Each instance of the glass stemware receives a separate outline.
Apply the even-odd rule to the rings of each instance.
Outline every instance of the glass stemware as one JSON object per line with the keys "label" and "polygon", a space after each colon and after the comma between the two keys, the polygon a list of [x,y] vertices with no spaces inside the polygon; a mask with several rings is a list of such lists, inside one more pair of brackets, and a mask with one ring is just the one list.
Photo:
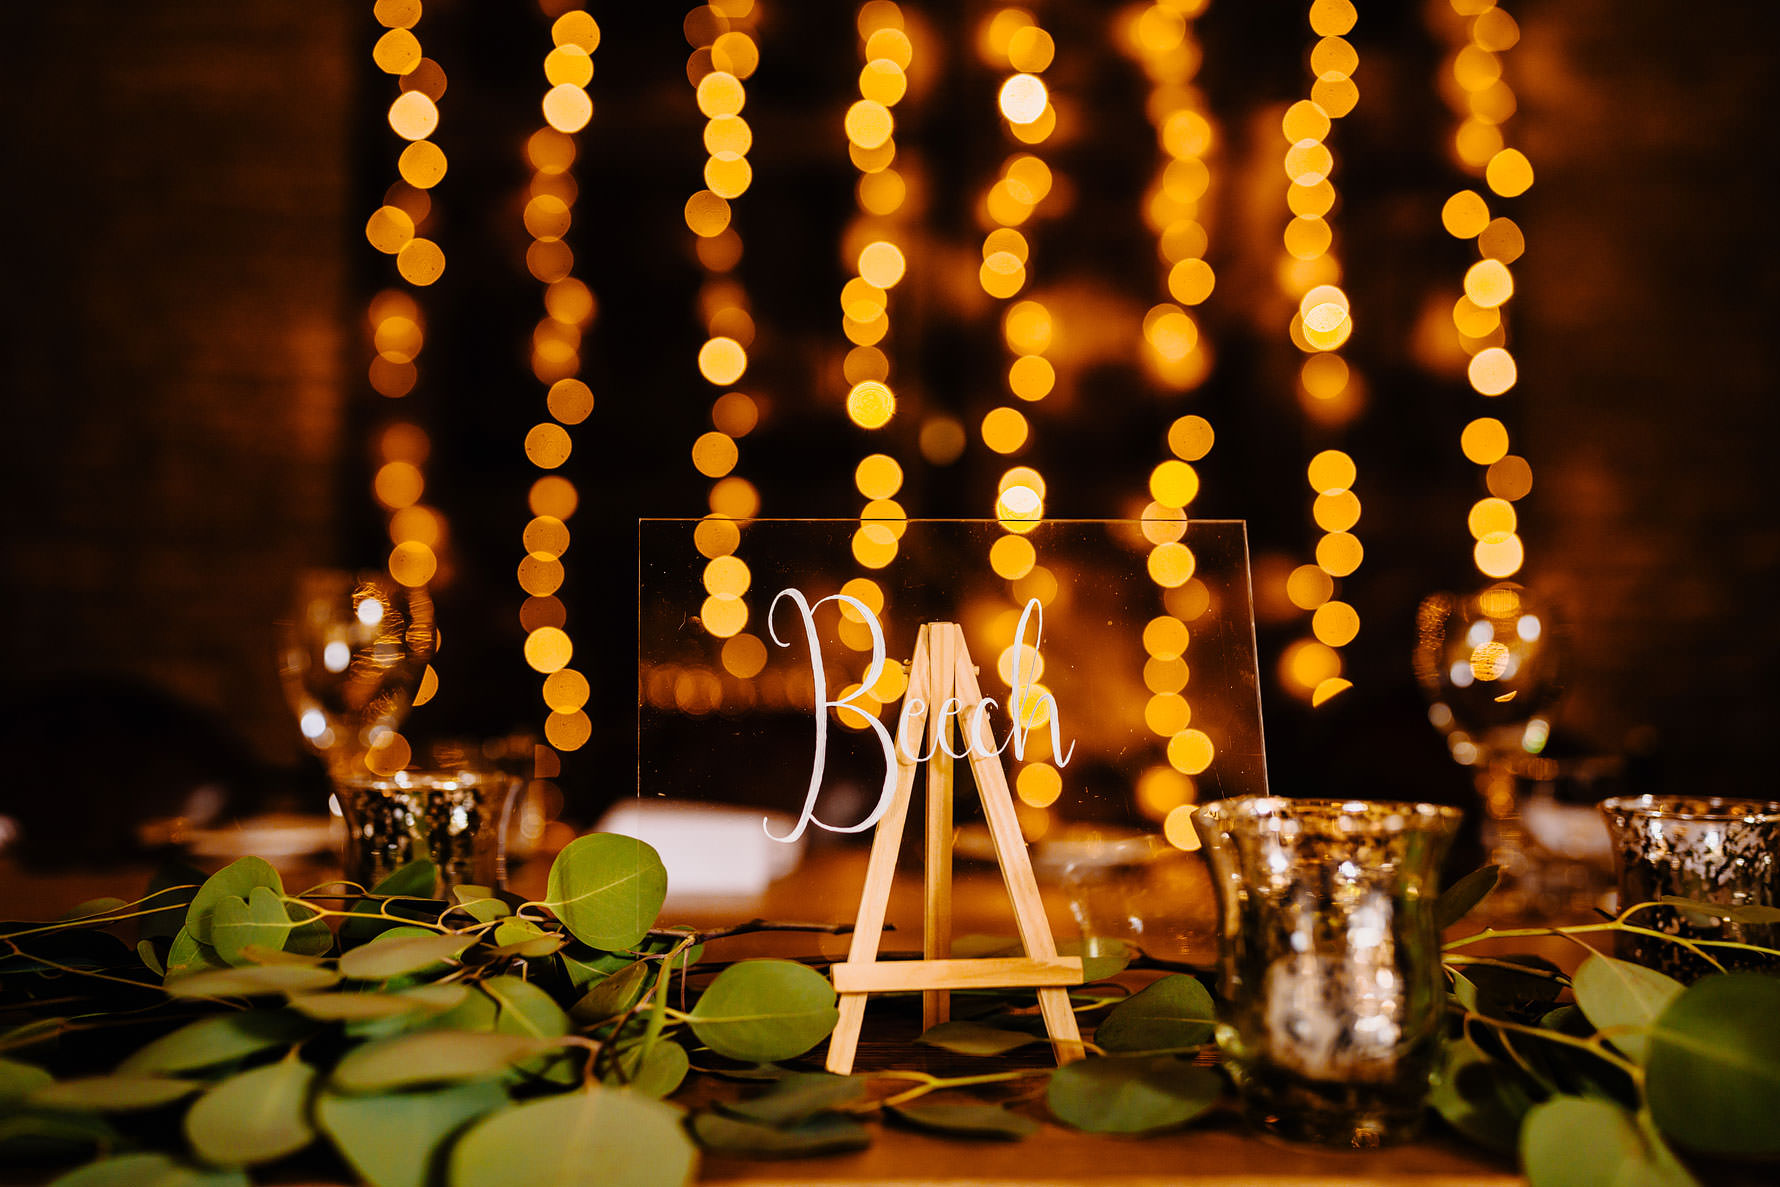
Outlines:
{"label": "glass stemware", "polygon": [[1519,816],[1518,787],[1524,766],[1543,751],[1551,732],[1550,712],[1561,691],[1558,650],[1550,614],[1517,583],[1500,582],[1470,594],[1436,593],[1425,598],[1418,609],[1414,665],[1417,678],[1430,703],[1429,720],[1444,733],[1453,760],[1476,771],[1475,783],[1485,810],[1484,841],[1490,861],[1502,867],[1503,883],[1493,899],[1496,907],[1510,910],[1517,901],[1513,886],[1536,880]]}
{"label": "glass stemware", "polygon": [[366,771],[366,758],[391,738],[411,707],[437,643],[433,604],[425,589],[405,587],[383,573],[310,570],[300,574],[291,618],[279,624],[279,665],[284,691],[306,741],[326,762],[335,778]]}

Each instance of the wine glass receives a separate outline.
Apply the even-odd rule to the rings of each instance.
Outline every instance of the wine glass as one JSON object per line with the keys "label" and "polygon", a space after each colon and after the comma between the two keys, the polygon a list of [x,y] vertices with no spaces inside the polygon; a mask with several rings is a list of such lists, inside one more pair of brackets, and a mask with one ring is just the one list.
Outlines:
{"label": "wine glass", "polygon": [[366,756],[389,739],[408,713],[437,643],[433,604],[425,589],[402,586],[384,573],[308,569],[300,574],[291,619],[278,624],[280,672],[285,693],[307,743],[326,761],[334,777],[364,770]]}
{"label": "wine glass", "polygon": [[1470,594],[1436,593],[1425,598],[1418,609],[1414,665],[1418,682],[1430,701],[1429,720],[1444,733],[1453,760],[1476,771],[1475,784],[1485,808],[1484,841],[1490,860],[1501,867],[1503,884],[1498,903],[1506,908],[1516,900],[1515,884],[1536,881],[1518,811],[1517,779],[1536,763],[1551,733],[1550,712],[1561,691],[1559,656],[1551,614],[1515,582],[1498,582]]}

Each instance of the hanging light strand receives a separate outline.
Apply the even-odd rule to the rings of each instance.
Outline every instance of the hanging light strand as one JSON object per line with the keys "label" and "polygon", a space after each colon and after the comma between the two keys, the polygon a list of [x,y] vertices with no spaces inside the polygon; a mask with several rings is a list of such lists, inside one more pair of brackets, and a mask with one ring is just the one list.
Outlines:
{"label": "hanging light strand", "polygon": [[[900,6],[890,0],[865,0],[856,13],[859,53],[858,98],[849,105],[843,121],[849,156],[859,175],[855,192],[859,213],[843,235],[843,251],[852,274],[841,289],[842,331],[851,344],[843,363],[846,414],[854,424],[876,435],[890,426],[899,408],[888,353],[883,347],[891,331],[891,293],[903,279],[907,270],[906,229],[899,216],[907,196],[906,183],[893,164],[897,155],[894,110],[909,91],[907,73],[915,54]],[[905,478],[901,463],[889,453],[873,450],[855,467],[855,486],[864,500],[850,545],[855,561],[868,572],[845,582],[841,591],[883,616],[887,592],[873,576],[894,563],[908,517],[897,497]],[[866,730],[887,704],[894,703],[907,688],[907,673],[901,661],[887,660],[876,683],[855,697],[850,686],[845,697],[858,709],[836,710],[835,720],[845,728]],[[841,603],[839,633],[842,643],[857,652],[870,652],[873,640],[862,616],[851,605]]]}
{"label": "hanging light strand", "polygon": [[533,171],[525,193],[522,221],[531,240],[526,255],[527,270],[543,287],[541,316],[532,333],[530,363],[535,379],[544,387],[547,418],[529,428],[523,446],[528,461],[541,473],[527,495],[532,517],[524,528],[517,581],[526,596],[520,609],[526,663],[544,677],[541,693],[547,710],[543,736],[557,752],[579,750],[589,739],[593,728],[584,707],[591,690],[586,676],[570,666],[575,652],[566,607],[559,594],[566,578],[562,558],[572,541],[569,523],[579,503],[578,489],[561,471],[573,451],[572,429],[587,420],[595,404],[593,391],[580,376],[583,332],[597,314],[597,300],[587,284],[573,275],[574,253],[568,242],[578,190],[573,168],[578,154],[577,136],[590,122],[594,108],[588,92],[602,31],[592,16],[579,7],[543,0],[539,6],[551,17],[551,47],[542,61],[545,90],[540,103],[543,125],[526,141],[526,157]]}
{"label": "hanging light strand", "polygon": [[[437,243],[426,235],[432,209],[431,191],[447,173],[447,157],[434,141],[447,80],[440,65],[425,55],[416,30],[423,14],[421,0],[375,0],[372,17],[384,30],[372,48],[372,60],[379,70],[395,80],[398,93],[387,108],[387,124],[403,145],[397,160],[397,178],[366,222],[365,236],[374,249],[393,260],[396,277],[368,302],[367,323],[373,356],[367,373],[371,389],[388,400],[409,399],[420,381],[419,361],[426,341],[426,319],[417,294],[442,276],[446,257]],[[450,571],[441,564],[449,528],[443,515],[424,501],[430,437],[414,419],[396,416],[377,433],[372,493],[386,513],[391,546],[386,568],[393,579],[409,588],[443,583]],[[391,731],[374,742],[364,761],[375,773],[390,774],[407,766],[412,751],[401,734]],[[437,693],[439,675],[431,664],[425,670],[413,703],[423,705]]]}
{"label": "hanging light strand", "polygon": [[[1516,386],[1519,366],[1507,343],[1506,313],[1515,290],[1511,268],[1525,250],[1524,234],[1513,218],[1493,213],[1491,202],[1516,198],[1533,185],[1533,170],[1525,154],[1507,144],[1503,128],[1516,112],[1516,96],[1503,76],[1502,56],[1519,41],[1519,25],[1493,0],[1451,0],[1435,11],[1452,51],[1442,70],[1440,89],[1458,121],[1451,144],[1452,156],[1463,171],[1482,180],[1490,198],[1467,186],[1451,195],[1442,208],[1442,225],[1454,238],[1474,243],[1478,258],[1465,272],[1462,292],[1452,307],[1452,324],[1468,362],[1464,370],[1472,391],[1491,400]],[[1487,495],[1474,503],[1467,516],[1476,568],[1488,578],[1505,579],[1520,571],[1525,559],[1515,503],[1532,490],[1532,471],[1525,458],[1512,453],[1509,430],[1497,416],[1479,416],[1466,425],[1459,440],[1462,454],[1482,469]]]}
{"label": "hanging light strand", "polygon": [[[1120,20],[1119,41],[1150,81],[1146,110],[1157,136],[1159,162],[1142,200],[1144,221],[1155,237],[1163,288],[1172,300],[1158,303],[1145,316],[1140,348],[1144,370],[1161,390],[1176,397],[1201,385],[1211,368],[1211,352],[1193,312],[1212,295],[1216,277],[1205,258],[1209,237],[1201,218],[1201,203],[1212,181],[1207,159],[1215,139],[1203,96],[1192,84],[1204,56],[1193,25],[1206,6],[1204,0],[1168,0],[1128,10]],[[1195,726],[1188,696],[1190,626],[1209,606],[1209,591],[1194,575],[1197,560],[1185,540],[1189,507],[1201,488],[1195,464],[1209,454],[1216,436],[1207,418],[1190,414],[1175,419],[1165,438],[1170,456],[1150,472],[1147,502],[1140,513],[1143,546],[1149,547],[1148,572],[1158,589],[1163,610],[1144,627],[1145,725],[1164,742],[1166,761],[1153,764],[1139,776],[1135,792],[1139,811],[1162,826],[1164,838],[1180,849],[1199,847],[1189,818],[1197,792],[1194,780],[1215,760],[1216,747],[1209,733]]]}
{"label": "hanging light strand", "polygon": [[744,249],[733,220],[735,203],[750,189],[754,175],[747,155],[753,146],[753,131],[742,113],[747,101],[746,83],[761,62],[756,30],[761,13],[753,0],[722,0],[690,10],[683,25],[691,51],[686,72],[704,120],[704,186],[689,198],[683,211],[705,278],[698,295],[698,314],[706,336],[697,353],[697,371],[715,392],[710,411],[711,429],[698,435],[691,448],[692,466],[709,481],[708,512],[695,531],[695,546],[706,561],[699,621],[710,637],[723,640],[721,658],[726,672],[746,681],[764,668],[768,651],[759,636],[747,632],[752,572],[738,553],[742,522],[759,513],[759,494],[753,484],[735,472],[741,456],[738,442],[757,427],[761,411],[756,399],[734,387],[746,373],[756,332],[746,291],[733,274]]}
{"label": "hanging light strand", "polygon": [[[1019,405],[1042,402],[1055,388],[1056,371],[1048,356],[1056,331],[1054,312],[1036,296],[1026,296],[1032,263],[1028,231],[1052,192],[1057,178],[1039,152],[1056,130],[1058,115],[1043,75],[1056,57],[1054,37],[1025,8],[1005,7],[990,13],[979,26],[977,47],[982,60],[1002,77],[995,98],[1004,132],[1021,147],[1007,156],[979,203],[979,223],[985,230],[977,279],[984,292],[1003,305],[1001,328],[1010,361],[1006,376],[1008,398],[985,414],[978,429],[983,443],[996,455],[1020,454],[1031,444],[1031,423]],[[994,513],[1003,533],[989,548],[990,567],[1006,582],[1014,603],[993,621],[997,674],[1009,691],[1009,710],[1029,730],[1027,751],[1013,782],[1027,839],[1042,835],[1050,823],[1049,809],[1063,794],[1063,778],[1049,750],[1047,723],[1055,701],[1043,681],[1043,659],[1032,645],[1014,638],[1021,609],[1034,600],[1047,607],[1056,597],[1058,584],[1053,573],[1041,563],[1030,536],[1044,518],[1047,484],[1036,466],[1017,465],[1006,470],[998,479]],[[1016,684],[1024,690],[1021,704],[1012,704],[1011,691]]]}
{"label": "hanging light strand", "polygon": [[[1336,162],[1327,142],[1334,123],[1354,110],[1360,94],[1353,80],[1360,56],[1346,37],[1358,17],[1351,0],[1313,0],[1308,9],[1309,27],[1319,38],[1308,54],[1313,82],[1309,97],[1293,104],[1282,119],[1290,219],[1283,236],[1285,255],[1279,271],[1280,288],[1295,304],[1289,328],[1291,341],[1306,357],[1299,368],[1298,395],[1305,416],[1314,423],[1337,429],[1359,412],[1361,377],[1340,352],[1355,326],[1328,219],[1337,197],[1333,176]],[[1281,658],[1282,684],[1319,706],[1349,687],[1340,650],[1356,638],[1361,623],[1353,606],[1338,597],[1338,583],[1352,575],[1363,561],[1363,545],[1353,530],[1360,517],[1356,464],[1348,452],[1332,447],[1314,455],[1305,473],[1313,495],[1312,518],[1322,534],[1315,547],[1314,562],[1298,566],[1288,578],[1286,595],[1297,608],[1311,612],[1311,636],[1291,643]]]}

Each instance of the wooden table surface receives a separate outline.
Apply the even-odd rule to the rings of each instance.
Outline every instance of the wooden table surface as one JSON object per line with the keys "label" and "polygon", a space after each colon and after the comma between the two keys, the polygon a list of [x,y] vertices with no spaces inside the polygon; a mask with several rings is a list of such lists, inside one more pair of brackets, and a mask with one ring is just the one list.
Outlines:
{"label": "wooden table surface", "polygon": [[[699,1181],[717,1183],[913,1187],[920,1185],[1149,1187],[1187,1182],[1207,1187],[1389,1184],[1395,1187],[1455,1187],[1460,1184],[1504,1185],[1524,1182],[1512,1167],[1453,1137],[1436,1132],[1412,1144],[1372,1151],[1342,1151],[1286,1143],[1246,1129],[1232,1110],[1222,1109],[1182,1131],[1144,1138],[1107,1137],[1070,1130],[1049,1121],[1040,1102],[1018,1106],[1043,1124],[1037,1132],[1018,1142],[957,1141],[874,1122],[872,1146],[852,1154],[783,1161],[754,1161],[706,1155]],[[829,921],[851,919],[863,877],[863,857],[857,849],[819,852],[761,896],[747,900],[669,901],[663,919],[708,926],[753,918]],[[32,875],[0,859],[0,897],[12,917],[52,918],[76,903],[105,894],[132,896],[147,882],[147,867]],[[1012,934],[1011,911],[993,868],[961,865],[955,882],[956,933]],[[880,1004],[870,1007],[859,1067],[934,1067],[930,1060],[954,1058],[909,1044]],[[839,958],[845,954],[845,937],[770,934],[721,940],[711,947],[714,958],[766,955]],[[1180,894],[1167,935],[1177,957],[1207,962],[1212,951],[1209,884],[1202,895],[1190,885]],[[921,905],[919,868],[900,871],[890,909],[885,951],[919,948]],[[302,860],[280,866],[288,888],[297,891],[332,875],[328,865]],[[530,897],[542,897],[548,862],[538,859],[516,869],[511,888]],[[1075,935],[1067,896],[1047,885],[1047,910],[1061,941]],[[736,1091],[700,1081],[678,1098]],[[992,1061],[975,1060],[970,1070],[985,1070]]]}

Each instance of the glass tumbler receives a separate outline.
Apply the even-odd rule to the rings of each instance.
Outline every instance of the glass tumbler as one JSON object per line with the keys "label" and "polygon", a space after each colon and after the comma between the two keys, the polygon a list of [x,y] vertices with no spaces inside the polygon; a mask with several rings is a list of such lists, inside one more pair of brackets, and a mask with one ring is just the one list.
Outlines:
{"label": "glass tumbler", "polygon": [[1445,997],[1434,916],[1438,865],[1462,818],[1459,809],[1427,804],[1258,797],[1211,802],[1194,811],[1193,821],[1209,860],[1220,909],[1221,997],[1217,1037],[1247,1115],[1263,1128],[1289,1139],[1363,1148],[1406,1140],[1418,1131],[1441,1040]]}
{"label": "glass tumbler", "polygon": [[500,888],[506,881],[505,837],[509,815],[521,781],[513,775],[495,771],[445,770],[437,771],[402,771],[386,778],[367,774],[336,779],[336,792],[347,830],[342,859],[344,878],[369,888],[403,864],[426,857],[438,866],[441,893],[463,883]]}
{"label": "glass tumbler", "polygon": [[[1780,907],[1780,803],[1760,800],[1689,796],[1640,796],[1613,797],[1602,802],[1619,879],[1620,909],[1672,895],[1727,908]],[[1696,941],[1725,941],[1780,948],[1780,925],[1661,905],[1636,914],[1626,922]],[[1615,937],[1618,956],[1690,981],[1711,970],[1711,966],[1678,944],[1654,936],[1620,933]],[[1707,949],[1727,968],[1775,970],[1777,962],[1765,955],[1730,949]]]}

